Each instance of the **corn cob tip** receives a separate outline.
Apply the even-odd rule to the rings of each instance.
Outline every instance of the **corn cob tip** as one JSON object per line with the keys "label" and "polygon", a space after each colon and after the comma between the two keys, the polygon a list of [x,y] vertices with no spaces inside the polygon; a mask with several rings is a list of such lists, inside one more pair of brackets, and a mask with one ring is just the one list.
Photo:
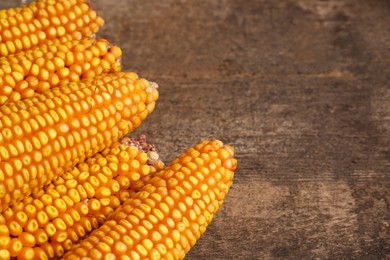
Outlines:
{"label": "corn cob tip", "polygon": [[146,92],[154,92],[152,91],[159,88],[159,87],[157,83],[155,82],[150,82],[150,85],[146,88]]}
{"label": "corn cob tip", "polygon": [[223,147],[232,155],[230,156],[234,156],[234,148],[231,146],[227,144],[224,144]]}
{"label": "corn cob tip", "polygon": [[231,146],[227,144],[226,144],[222,146],[223,149],[228,152],[230,156],[224,163],[224,167],[232,171],[236,170],[237,166],[237,161],[234,157],[233,159],[234,153],[234,148]]}
{"label": "corn cob tip", "polygon": [[145,92],[147,96],[146,105],[146,111],[147,109],[148,113],[152,113],[155,107],[155,103],[159,97],[159,93],[158,88],[159,88],[157,83],[145,80],[143,80],[143,84],[146,84]]}
{"label": "corn cob tip", "polygon": [[157,150],[154,144],[148,143],[146,139],[146,136],[147,135],[143,134],[137,139],[126,136],[121,139],[120,142],[123,145],[131,146],[135,146],[138,150],[147,154],[148,158],[148,165],[153,166],[157,166],[158,170],[164,168],[164,164],[162,160],[161,160]]}
{"label": "corn cob tip", "polygon": [[214,140],[210,141],[206,140],[199,143],[209,143],[207,144],[206,144],[204,149],[207,151],[211,151],[209,147],[208,146],[210,145],[214,147],[215,151],[218,151],[219,157],[222,161],[225,168],[231,171],[234,171],[237,167],[237,161],[234,157],[234,148],[228,144],[224,144],[222,141],[218,140]]}

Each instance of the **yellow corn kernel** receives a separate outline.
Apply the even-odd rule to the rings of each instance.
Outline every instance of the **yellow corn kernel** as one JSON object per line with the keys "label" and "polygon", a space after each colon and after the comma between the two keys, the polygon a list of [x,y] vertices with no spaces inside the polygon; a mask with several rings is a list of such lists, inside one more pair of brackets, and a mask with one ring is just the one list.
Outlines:
{"label": "yellow corn kernel", "polygon": [[10,242],[9,247],[8,245],[8,250],[10,254],[10,256],[15,257],[20,254],[20,253],[23,248],[23,244],[19,239],[15,238],[13,238]]}
{"label": "yellow corn kernel", "polygon": [[[148,185],[142,187],[140,191],[130,198],[112,214],[104,224],[64,256],[64,260],[81,257],[92,249],[102,258],[113,255],[118,258],[125,256],[132,258],[144,258],[183,259],[186,253],[193,247],[197,240],[204,231],[221,204],[232,183],[234,173],[237,163],[233,156],[233,149],[219,141],[203,141],[185,152],[164,169],[156,173],[153,178],[148,181]],[[175,187],[170,187],[166,180],[170,178],[174,178],[183,192],[180,196],[175,196],[179,193]],[[203,176],[195,181],[194,178],[198,168],[206,167],[206,164],[210,171],[204,171]],[[114,233],[104,232],[118,226],[122,233],[129,235],[119,236]],[[120,245],[117,251],[106,242],[110,238]],[[206,207],[198,207],[194,201],[201,201]],[[198,185],[207,184],[209,189],[200,189]],[[202,160],[207,157],[207,163]],[[184,167],[189,170],[181,171]],[[220,196],[213,196],[216,192]],[[105,247],[100,243],[106,243]],[[205,196],[211,198],[206,200]],[[153,221],[144,220],[147,218]],[[212,163],[214,167],[209,167]],[[126,246],[126,251],[122,248]],[[211,184],[210,179],[214,180]]]}

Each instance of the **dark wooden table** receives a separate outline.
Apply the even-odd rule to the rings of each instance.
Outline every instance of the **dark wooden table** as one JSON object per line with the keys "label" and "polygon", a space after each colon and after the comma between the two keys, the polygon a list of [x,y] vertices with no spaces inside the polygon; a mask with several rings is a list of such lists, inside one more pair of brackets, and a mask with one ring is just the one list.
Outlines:
{"label": "dark wooden table", "polygon": [[377,259],[390,257],[390,73],[390,0],[203,0],[151,0],[147,1],[123,0],[97,0],[91,2],[107,23],[98,35],[104,37],[123,48],[123,70],[132,70],[147,78],[159,83],[161,94],[156,110],[133,136],[146,133],[150,141],[154,142],[167,162],[202,138],[218,138],[234,146],[239,164],[235,177],[235,182],[223,205],[206,232],[188,255],[186,259],[350,259]]}
{"label": "dark wooden table", "polygon": [[105,19],[106,25],[99,35],[107,38],[123,47],[123,69],[134,70],[160,84],[161,96],[156,111],[136,133],[146,133],[167,161],[202,138],[218,138],[235,146],[239,163],[234,184],[223,206],[204,235],[190,252],[187,259],[331,258],[371,258],[390,257],[390,68],[390,0],[341,0],[318,1],[309,0],[281,1],[266,0],[196,1],[115,1],[101,0],[94,2],[97,10]]}

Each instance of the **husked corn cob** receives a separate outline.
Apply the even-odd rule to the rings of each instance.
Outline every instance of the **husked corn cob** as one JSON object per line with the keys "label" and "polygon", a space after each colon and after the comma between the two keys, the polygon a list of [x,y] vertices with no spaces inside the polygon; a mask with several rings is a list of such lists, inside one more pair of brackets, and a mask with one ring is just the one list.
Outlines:
{"label": "husked corn cob", "polygon": [[14,9],[12,8],[2,12],[0,22],[0,56],[6,56],[20,51],[27,50],[35,46],[57,42],[62,42],[75,39],[79,40],[85,37],[89,37],[96,33],[103,24],[103,19],[96,14],[96,12],[89,7],[85,0],[64,0],[60,1],[48,0],[39,0],[22,7]]}
{"label": "husked corn cob", "polygon": [[82,79],[108,73],[117,72],[121,70],[120,60],[121,54],[121,49],[117,46],[111,46],[107,40],[103,39],[90,39],[76,40],[62,43],[44,46],[4,57],[0,57],[0,105],[27,98],[32,97],[37,93],[40,93],[54,87],[71,82],[77,82]]}
{"label": "husked corn cob", "polygon": [[32,98],[12,103],[0,107],[0,212],[42,187],[87,158],[105,149],[121,137],[135,129],[153,110],[158,96],[157,85],[144,79],[139,79],[135,73],[127,72],[120,72],[101,76],[78,83],[73,83],[49,90]]}
{"label": "husked corn cob", "polygon": [[223,202],[223,199],[232,183],[233,175],[237,163],[233,156],[233,148],[218,141],[203,141],[194,147],[189,149],[152,178],[148,184],[116,210],[102,226],[94,231],[78,245],[65,255],[64,259],[125,259],[182,259],[205,230],[216,212]]}
{"label": "husked corn cob", "polygon": [[150,161],[148,154],[153,151],[143,150],[134,146],[134,142],[126,142],[126,144],[117,143],[81,163],[52,182],[48,186],[17,203],[3,212],[0,216],[0,250],[3,256],[16,257],[23,259],[59,258],[75,244],[92,230],[98,227],[106,217],[116,209],[121,203],[118,191],[130,188],[141,178],[163,168],[162,160]]}

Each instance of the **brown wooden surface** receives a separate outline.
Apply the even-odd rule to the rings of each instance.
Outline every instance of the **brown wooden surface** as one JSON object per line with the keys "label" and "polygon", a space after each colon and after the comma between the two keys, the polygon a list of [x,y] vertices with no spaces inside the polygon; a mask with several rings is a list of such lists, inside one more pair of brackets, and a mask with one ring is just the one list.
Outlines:
{"label": "brown wooden surface", "polygon": [[186,0],[149,0],[145,1],[95,0],[92,5],[107,22],[99,34],[122,47],[124,70],[135,70],[142,76],[159,83],[161,94],[156,110],[135,134],[145,133],[156,146],[167,162],[202,138],[217,138],[234,145],[239,163],[234,184],[222,207],[208,229],[188,255],[186,259],[290,259],[339,258],[376,259],[390,257],[390,148],[390,1],[386,0]]}
{"label": "brown wooden surface", "polygon": [[390,148],[390,1],[381,0],[318,1],[310,0],[281,1],[267,0],[218,0],[198,1],[192,0],[118,1],[98,0],[95,5],[105,19],[106,25],[100,35],[122,46],[124,68],[137,71],[142,75],[159,83],[162,94],[156,110],[137,133],[145,132],[158,147],[165,159],[169,160],[202,138],[219,138],[235,146],[239,164],[234,184],[223,206],[204,235],[190,252],[187,259],[331,258],[376,258],[390,256]]}

